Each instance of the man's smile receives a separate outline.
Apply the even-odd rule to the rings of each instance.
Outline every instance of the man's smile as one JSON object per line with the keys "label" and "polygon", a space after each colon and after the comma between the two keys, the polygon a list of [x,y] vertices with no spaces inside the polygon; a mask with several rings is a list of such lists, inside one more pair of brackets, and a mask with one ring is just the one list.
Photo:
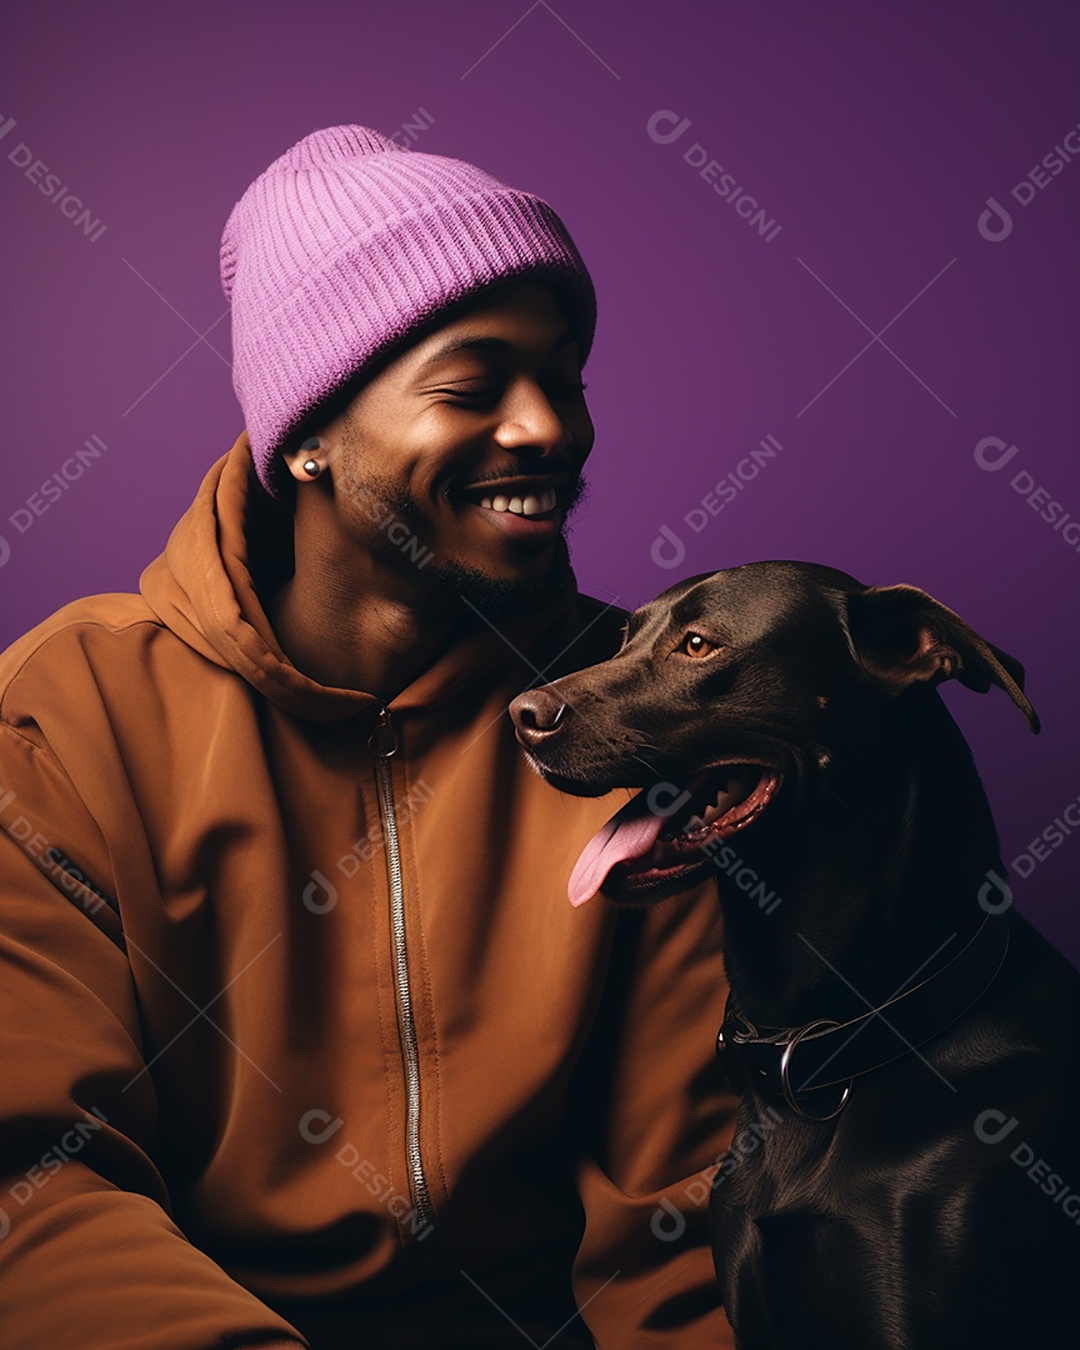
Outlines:
{"label": "man's smile", "polygon": [[578,479],[567,472],[543,475],[505,477],[490,479],[461,490],[456,496],[470,516],[477,512],[491,527],[498,529],[504,537],[518,541],[545,542],[559,533],[567,505],[577,496]]}
{"label": "man's smile", "polygon": [[548,489],[536,494],[508,496],[503,494],[481,498],[480,506],[499,512],[509,511],[517,515],[535,517],[550,513],[557,504],[557,495],[554,489]]}

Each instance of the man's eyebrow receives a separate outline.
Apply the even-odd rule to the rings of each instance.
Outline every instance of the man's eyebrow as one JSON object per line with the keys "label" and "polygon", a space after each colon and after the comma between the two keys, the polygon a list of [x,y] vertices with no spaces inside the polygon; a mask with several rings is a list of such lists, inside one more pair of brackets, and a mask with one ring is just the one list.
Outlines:
{"label": "man's eyebrow", "polygon": [[[461,352],[472,351],[506,352],[512,349],[513,344],[501,337],[489,336],[466,336],[450,340],[436,350],[422,365],[416,373],[420,377],[438,363]],[[553,345],[552,350],[559,351],[577,340],[577,334],[568,327],[560,333]]]}

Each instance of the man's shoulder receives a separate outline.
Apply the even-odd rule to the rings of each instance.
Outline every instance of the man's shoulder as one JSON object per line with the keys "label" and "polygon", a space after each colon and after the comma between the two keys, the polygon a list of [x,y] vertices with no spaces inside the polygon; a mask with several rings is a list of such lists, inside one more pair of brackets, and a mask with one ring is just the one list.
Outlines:
{"label": "man's shoulder", "polygon": [[46,684],[50,675],[60,676],[94,664],[94,651],[104,645],[108,646],[108,660],[114,660],[120,652],[116,642],[128,634],[131,647],[139,646],[144,634],[164,627],[140,594],[131,593],[105,593],[80,599],[66,605],[20,637],[0,654],[0,710],[15,683],[23,676]]}
{"label": "man's shoulder", "polygon": [[594,619],[600,620],[605,617],[620,630],[625,621],[629,611],[615,600],[605,600],[579,593],[576,598],[577,606],[589,620]]}
{"label": "man's shoulder", "polygon": [[548,678],[553,679],[607,659],[619,650],[628,611],[614,602],[579,594],[564,633],[565,646],[552,665]]}

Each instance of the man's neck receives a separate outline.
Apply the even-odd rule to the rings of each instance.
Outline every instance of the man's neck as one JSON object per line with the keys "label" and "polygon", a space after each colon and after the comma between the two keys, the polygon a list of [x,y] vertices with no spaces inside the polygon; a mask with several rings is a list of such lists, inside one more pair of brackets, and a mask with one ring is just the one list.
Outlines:
{"label": "man's neck", "polygon": [[388,701],[419,676],[457,639],[465,620],[457,608],[444,603],[423,605],[387,594],[375,584],[369,591],[358,590],[352,578],[338,580],[330,570],[300,566],[299,559],[296,573],[271,597],[268,609],[269,620],[284,653],[297,669],[325,686],[362,690]]}

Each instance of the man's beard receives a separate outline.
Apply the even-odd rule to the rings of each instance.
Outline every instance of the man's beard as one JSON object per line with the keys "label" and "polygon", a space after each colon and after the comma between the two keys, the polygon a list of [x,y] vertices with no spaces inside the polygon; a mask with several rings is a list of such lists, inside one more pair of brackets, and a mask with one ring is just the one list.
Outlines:
{"label": "man's beard", "polygon": [[522,616],[541,618],[556,612],[573,592],[574,581],[565,540],[561,536],[556,543],[552,566],[541,576],[508,578],[492,577],[473,567],[453,560],[433,564],[427,574],[434,593],[440,597],[460,599],[466,607],[493,624]]}
{"label": "man's beard", "polygon": [[[584,477],[577,477],[565,501],[559,537],[554,544],[551,566],[542,576],[494,577],[471,565],[453,559],[441,560],[434,554],[420,564],[427,594],[424,598],[438,604],[464,603],[466,610],[494,623],[520,617],[542,618],[557,612],[576,588],[566,540],[571,515],[588,490]],[[427,531],[425,517],[410,493],[386,483],[360,481],[347,467],[342,474],[344,490],[358,500],[367,500],[370,519],[389,514],[401,522],[422,542]]]}
{"label": "man's beard", "polygon": [[555,542],[551,566],[543,576],[504,578],[492,577],[472,566],[452,560],[441,562],[436,558],[432,566],[432,579],[437,589],[449,599],[452,594],[492,624],[523,616],[539,619],[556,613],[576,589],[566,539],[571,515],[585,494],[587,486],[583,477],[579,476],[566,499],[559,536]]}

